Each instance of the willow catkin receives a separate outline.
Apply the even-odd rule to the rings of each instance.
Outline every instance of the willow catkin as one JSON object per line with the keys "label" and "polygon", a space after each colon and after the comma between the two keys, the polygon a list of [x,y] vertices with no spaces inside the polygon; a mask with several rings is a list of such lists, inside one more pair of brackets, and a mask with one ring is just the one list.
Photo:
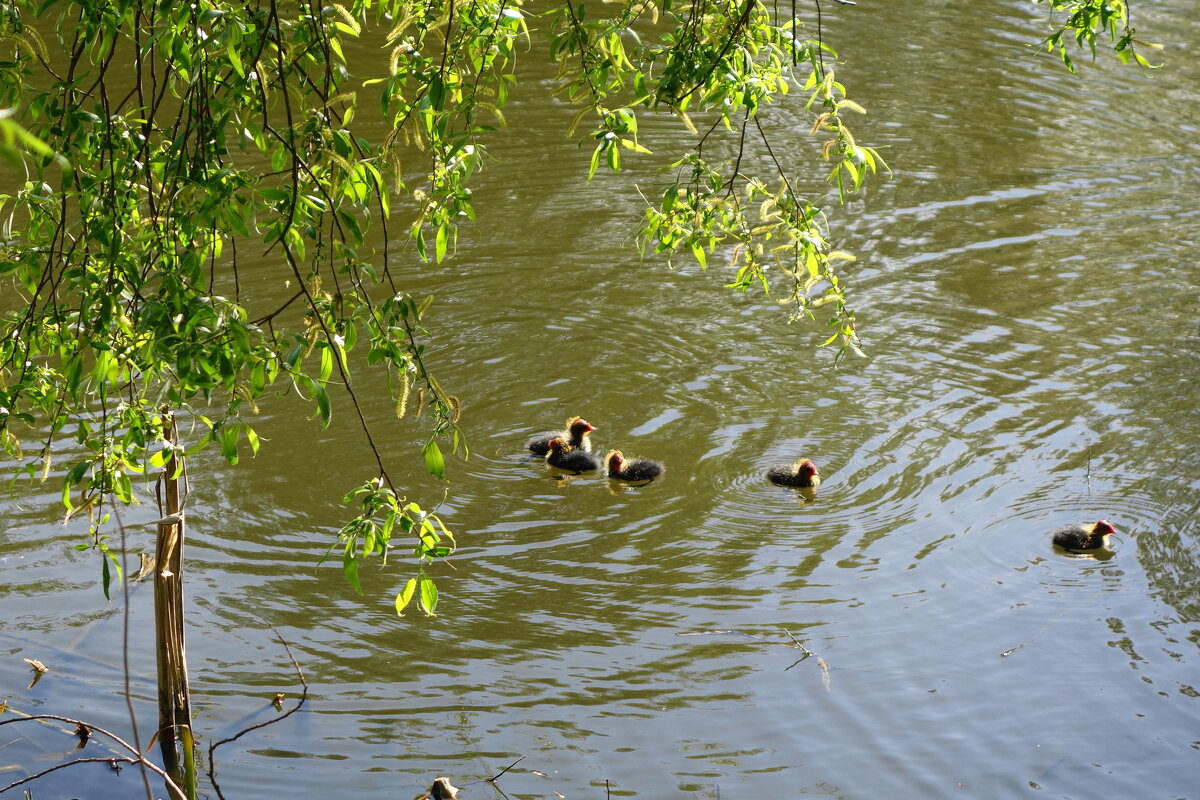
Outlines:
{"label": "willow catkin", "polygon": [[408,373],[404,372],[401,376],[401,388],[396,408],[396,418],[403,418],[406,412],[411,386],[411,381]]}

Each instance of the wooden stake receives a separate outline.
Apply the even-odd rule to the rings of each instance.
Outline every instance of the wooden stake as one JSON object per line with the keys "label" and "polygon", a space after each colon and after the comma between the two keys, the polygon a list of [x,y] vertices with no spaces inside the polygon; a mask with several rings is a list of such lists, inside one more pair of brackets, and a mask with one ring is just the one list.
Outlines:
{"label": "wooden stake", "polygon": [[[185,522],[180,490],[182,463],[172,455],[160,480],[165,489],[164,517],[158,522],[154,586],[159,708],[159,741],[165,769],[191,799],[196,797],[196,776],[185,646],[183,581]],[[162,425],[165,439],[173,444],[178,436],[173,415],[164,406]]]}

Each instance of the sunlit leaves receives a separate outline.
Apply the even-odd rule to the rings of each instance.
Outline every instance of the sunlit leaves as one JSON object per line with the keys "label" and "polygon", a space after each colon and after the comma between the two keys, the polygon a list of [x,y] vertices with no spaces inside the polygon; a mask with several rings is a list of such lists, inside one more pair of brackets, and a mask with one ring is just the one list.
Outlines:
{"label": "sunlit leaves", "polygon": [[[251,423],[264,396],[293,391],[310,404],[313,418],[328,427],[338,398],[354,393],[352,350],[365,343],[368,366],[416,389],[428,438],[420,457],[440,478],[449,452],[465,452],[457,425],[458,405],[428,372],[422,355],[425,309],[401,290],[388,258],[363,244],[408,195],[393,142],[370,142],[350,129],[361,95],[374,105],[353,73],[387,66],[366,58],[352,66],[341,42],[377,19],[361,5],[292,6],[216,1],[202,5],[160,4],[151,15],[103,4],[15,3],[9,13],[22,19],[9,62],[0,63],[0,94],[26,117],[0,112],[0,143],[23,157],[27,180],[0,194],[5,255],[0,260],[0,290],[21,298],[0,312],[0,443],[31,479],[49,474],[56,436],[75,440],[61,492],[66,515],[95,517],[106,501],[136,503],[155,475],[210,447],[234,464],[264,441]],[[426,203],[408,217],[418,238],[430,230],[433,258],[452,257],[459,225],[474,218],[469,182],[483,161],[475,139],[497,118],[509,92],[515,40],[526,33],[522,14],[504,2],[425,8],[397,28],[392,44],[453,30],[456,54],[435,66],[414,48],[394,63],[395,94],[382,98],[402,137],[413,131],[436,155],[434,169],[413,179],[428,186]],[[238,253],[264,254],[277,271],[260,273],[296,294],[268,301],[258,286],[247,292]],[[164,443],[160,427],[166,407],[194,423],[174,446]],[[358,532],[368,552],[382,554],[396,520]],[[47,439],[36,451],[24,448],[12,428],[20,422]],[[79,61],[69,72],[47,75],[52,52],[72,53]],[[390,0],[377,10],[401,20],[411,9],[407,3]],[[358,587],[357,559],[346,560],[347,577]],[[35,28],[62,39],[46,47]],[[154,87],[153,92],[128,92],[127,86]],[[456,35],[480,26],[479,37]]]}
{"label": "sunlit leaves", "polygon": [[1138,45],[1160,50],[1162,46],[1139,41],[1135,37],[1135,30],[1131,25],[1128,3],[1123,0],[1034,0],[1040,3],[1047,3],[1052,12],[1059,11],[1065,14],[1060,24],[1052,14],[1051,21],[1056,30],[1045,40],[1046,50],[1057,53],[1068,70],[1075,72],[1075,66],[1068,50],[1069,41],[1073,39],[1078,47],[1087,51],[1093,59],[1097,56],[1097,38],[1106,38],[1114,52],[1123,63],[1128,63],[1132,60],[1144,67],[1153,68],[1149,61],[1134,49]]}
{"label": "sunlit leaves", "polygon": [[433,617],[438,598],[436,585],[425,569],[427,565],[451,555],[455,548],[453,537],[436,513],[423,510],[417,503],[407,502],[377,480],[366,483],[343,498],[346,503],[355,502],[360,506],[360,514],[339,532],[343,555],[343,570],[352,586],[360,593],[359,564],[362,558],[373,555],[386,559],[391,546],[392,533],[396,527],[415,538],[416,544],[413,553],[418,561],[418,575],[409,579],[395,598],[395,608],[401,616],[412,599],[416,596],[424,613]]}
{"label": "sunlit leaves", "polygon": [[837,359],[849,352],[859,353],[853,312],[847,307],[835,263],[853,262],[853,256],[840,251],[830,251],[820,208],[796,199],[785,181],[773,189],[758,180],[749,180],[737,191],[717,169],[692,154],[674,165],[682,179],[667,188],[657,206],[647,204],[640,243],[644,253],[652,251],[669,255],[690,251],[702,268],[707,266],[709,256],[720,245],[731,247],[730,265],[736,271],[727,286],[742,292],[757,286],[772,294],[772,275],[782,276],[787,291],[776,300],[793,307],[792,319],[813,315],[814,308],[830,305],[828,323],[837,331],[822,344],[837,345]]}
{"label": "sunlit leaves", "polygon": [[480,138],[504,122],[503,110],[516,77],[512,74],[518,41],[529,34],[520,4],[499,0],[471,3],[397,4],[396,22],[388,36],[390,76],[378,82],[382,89],[381,107],[392,128],[387,147],[410,143],[431,154],[428,170],[408,174],[397,169],[396,177],[402,190],[414,183],[411,193],[417,212],[408,230],[420,258],[440,263],[454,252],[459,226],[475,218],[468,182],[480,167],[485,152]]}
{"label": "sunlit leaves", "polygon": [[[555,25],[551,53],[558,61],[563,92],[581,106],[572,129],[591,111],[598,122],[588,136],[592,140],[588,181],[602,168],[621,170],[622,151],[651,152],[638,138],[638,114],[671,113],[699,140],[694,151],[671,164],[674,175],[657,200],[649,197],[640,239],[643,253],[689,253],[705,269],[720,250],[734,272],[727,285],[741,292],[756,286],[771,294],[776,275],[791,283],[782,302],[795,304],[795,316],[810,315],[818,301],[836,303],[831,314],[846,347],[856,339],[850,313],[827,256],[823,224],[811,201],[795,198],[790,177],[773,151],[760,119],[794,90],[807,93],[803,108],[812,114],[811,133],[820,143],[820,157],[829,163],[827,177],[841,202],[863,187],[868,177],[886,166],[878,151],[856,141],[843,115],[866,111],[849,96],[833,70],[837,54],[818,38],[807,38],[794,10],[753,0],[718,0],[704,4],[664,5],[667,26],[646,26],[646,5],[638,3],[592,6],[569,2],[549,13]],[[774,170],[748,169],[748,139],[768,150]],[[713,121],[702,135],[691,118],[702,114]],[[721,128],[737,136],[733,142],[717,142]],[[720,160],[710,160],[709,150],[721,153]]]}
{"label": "sunlit leaves", "polygon": [[591,135],[597,142],[594,149],[587,178],[592,180],[602,160],[613,171],[620,171],[620,149],[624,148],[639,153],[650,154],[650,150],[637,142],[638,127],[636,115],[630,107],[612,110],[604,109],[599,110],[602,121],[601,127]]}

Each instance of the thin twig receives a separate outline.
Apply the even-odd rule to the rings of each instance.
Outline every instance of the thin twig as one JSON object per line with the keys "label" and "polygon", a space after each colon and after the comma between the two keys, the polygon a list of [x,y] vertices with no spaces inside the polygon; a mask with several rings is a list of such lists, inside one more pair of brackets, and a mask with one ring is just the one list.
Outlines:
{"label": "thin twig", "polygon": [[265,722],[254,725],[244,729],[233,736],[213,743],[209,748],[209,763],[208,776],[218,797],[224,800],[224,796],[220,789],[215,773],[215,749],[220,746],[235,741],[247,733],[281,721],[299,710],[306,700],[307,694],[309,688],[301,667],[292,653],[286,641],[275,627],[271,626],[288,655],[296,671],[303,688],[302,693],[295,706],[282,714]]}
{"label": "thin twig", "polygon": [[[126,530],[121,517],[119,507],[114,498],[110,496],[110,502],[115,520],[120,534],[122,575],[121,584],[124,604],[122,620],[122,663],[124,678],[124,695],[130,719],[134,745],[138,752],[142,751],[136,715],[132,700],[129,649],[130,612],[128,571]],[[153,793],[146,770],[142,768],[141,772],[147,800],[153,800]],[[102,553],[101,557],[108,557]]]}
{"label": "thin twig", "polygon": [[492,777],[485,779],[489,782],[494,782],[518,763],[526,758],[526,756],[522,756],[519,758],[496,775]]}
{"label": "thin twig", "polygon": [[31,782],[60,769],[78,764],[103,762],[112,765],[119,762],[131,764],[137,764],[141,760],[130,757],[113,757],[93,757],[76,759],[50,767],[40,772],[14,782],[0,789],[0,794],[25,783]]}
{"label": "thin twig", "polygon": [[783,629],[784,631],[807,656],[816,655],[811,651],[793,635],[786,629]]}
{"label": "thin twig", "polygon": [[[52,714],[25,715],[19,718],[0,721],[0,726],[23,722],[39,720],[53,720],[77,726],[85,726],[93,732],[102,734],[111,739],[133,755],[129,763],[141,763],[163,779],[169,791],[182,800],[187,800],[185,793],[164,770],[145,758],[143,754],[117,735],[103,728],[77,719]],[[0,789],[0,793],[47,773],[66,766],[93,761],[112,761],[113,757],[94,759],[78,759],[64,763],[31,777],[23,779]],[[123,761],[125,757],[118,757]]]}

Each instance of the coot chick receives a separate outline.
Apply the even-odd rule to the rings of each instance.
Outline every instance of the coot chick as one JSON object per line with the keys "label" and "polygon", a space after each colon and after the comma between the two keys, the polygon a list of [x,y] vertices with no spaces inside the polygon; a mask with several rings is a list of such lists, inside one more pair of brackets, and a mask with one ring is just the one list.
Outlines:
{"label": "coot chick", "polygon": [[627,481],[640,481],[651,480],[665,473],[665,467],[661,462],[640,458],[626,459],[619,450],[613,450],[606,457],[608,476],[615,479]]}
{"label": "coot chick", "polygon": [[1101,520],[1090,524],[1077,524],[1062,527],[1052,532],[1052,539],[1054,544],[1069,550],[1088,550],[1106,548],[1109,544],[1109,537],[1117,531],[1112,524],[1105,520]]}
{"label": "coot chick", "polygon": [[581,449],[571,448],[566,439],[558,436],[549,441],[549,451],[545,457],[548,464],[557,468],[578,473],[599,469],[602,465],[602,459]]}
{"label": "coot chick", "polygon": [[791,465],[775,465],[769,468],[766,475],[769,481],[778,485],[803,488],[815,488],[820,485],[821,480],[817,467],[811,460],[804,458]]}
{"label": "coot chick", "polygon": [[432,785],[428,793],[419,800],[456,800],[459,789],[451,784],[449,778],[445,777],[438,777]]}
{"label": "coot chick", "polygon": [[565,430],[557,432],[549,432],[537,435],[528,441],[527,448],[536,455],[546,455],[549,451],[550,440],[561,437],[567,441],[570,447],[590,452],[591,446],[587,435],[597,429],[579,417],[572,417],[567,421]]}

